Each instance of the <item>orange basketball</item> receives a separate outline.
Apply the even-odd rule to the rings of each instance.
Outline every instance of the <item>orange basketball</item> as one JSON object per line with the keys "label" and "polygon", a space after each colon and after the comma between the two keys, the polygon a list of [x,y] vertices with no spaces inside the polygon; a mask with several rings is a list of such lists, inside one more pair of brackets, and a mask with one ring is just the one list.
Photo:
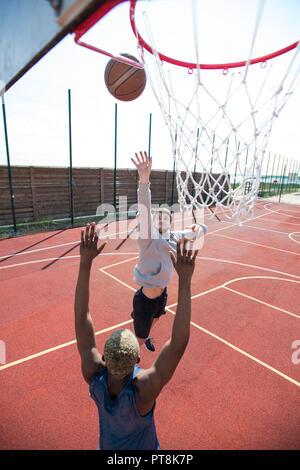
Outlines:
{"label": "orange basketball", "polygon": [[[146,85],[146,74],[144,70],[118,61],[114,59],[111,59],[106,66],[104,75],[106,87],[115,98],[122,101],[130,101],[134,100],[140,96],[144,90]],[[138,61],[135,57],[128,54],[119,54],[131,60]]]}

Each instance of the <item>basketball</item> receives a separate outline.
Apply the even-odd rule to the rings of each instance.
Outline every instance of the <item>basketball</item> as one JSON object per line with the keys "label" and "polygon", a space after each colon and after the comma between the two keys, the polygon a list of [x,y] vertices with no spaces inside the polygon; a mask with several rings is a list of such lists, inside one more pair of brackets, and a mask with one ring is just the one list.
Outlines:
{"label": "basketball", "polygon": [[[106,66],[104,75],[106,87],[111,94],[113,96],[117,99],[123,101],[131,101],[136,99],[141,95],[145,88],[146,84],[146,74],[144,70],[118,61],[114,59],[111,59]],[[131,60],[138,61],[135,57],[128,54],[119,54]]]}

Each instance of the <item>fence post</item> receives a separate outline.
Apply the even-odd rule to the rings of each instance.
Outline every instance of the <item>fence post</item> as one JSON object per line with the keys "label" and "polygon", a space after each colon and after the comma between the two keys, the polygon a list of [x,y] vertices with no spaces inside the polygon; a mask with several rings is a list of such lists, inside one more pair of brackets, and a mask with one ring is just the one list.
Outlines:
{"label": "fence post", "polygon": [[271,175],[269,186],[269,190],[268,191],[270,196],[271,189],[271,185],[273,181],[273,175],[276,157],[276,153],[274,156]]}
{"label": "fence post", "polygon": [[292,163],[292,160],[289,160],[289,165],[287,175],[287,179],[286,192],[289,193],[290,191],[289,177]]}
{"label": "fence post", "polygon": [[167,203],[168,185],[168,172],[169,174],[168,170],[165,170],[165,192],[164,203]]}
{"label": "fence post", "polygon": [[175,175],[175,166],[176,148],[177,137],[177,133],[176,131],[175,138],[175,143],[174,160],[173,166],[172,183],[171,200],[171,207],[173,204],[174,197],[174,193]]}
{"label": "fence post", "polygon": [[298,193],[299,186],[299,161],[296,169],[296,190]]}
{"label": "fence post", "polygon": [[211,164],[210,173],[212,174],[213,163],[214,155],[215,138],[215,132],[213,135],[212,147],[212,151]]}
{"label": "fence post", "polygon": [[270,157],[270,153],[271,155],[270,151],[269,154],[267,164],[266,173],[264,185],[263,193],[265,193],[266,186],[268,174],[269,165]]}
{"label": "fence post", "polygon": [[291,193],[293,188],[292,189],[293,183],[293,171],[295,163],[295,161],[293,160],[290,161],[289,172],[288,180],[289,182],[289,193]]}
{"label": "fence post", "polygon": [[148,149],[148,157],[149,159],[151,155],[150,151],[151,153],[151,136],[152,120],[152,113],[150,113],[149,126],[149,132]]}
{"label": "fence post", "polygon": [[[279,158],[277,168],[275,177],[276,179],[277,180],[279,176],[279,169],[281,157],[281,155],[279,155]],[[275,185],[275,189],[274,193],[276,194],[276,182]],[[273,189],[274,187],[274,182],[273,184]]]}
{"label": "fence post", "polygon": [[195,151],[195,158],[194,165],[193,178],[195,178],[196,172],[197,159],[198,149],[199,132],[199,127],[197,130],[197,137]]}
{"label": "fence post", "polygon": [[282,191],[283,184],[285,175],[286,169],[287,164],[285,162],[285,166],[283,161],[284,169],[281,179],[281,182],[279,196],[279,200],[278,202],[280,203]]}
{"label": "fence post", "polygon": [[71,117],[71,91],[72,90],[68,89],[68,105],[69,127],[69,174],[70,196],[70,209],[71,221],[72,229],[74,226],[74,217],[73,196],[73,182],[72,161],[72,138]]}
{"label": "fence post", "polygon": [[114,190],[113,198],[115,211],[116,209],[116,179],[117,161],[117,103],[115,103],[115,131],[114,150],[114,181],[113,188],[114,186],[113,192]]}
{"label": "fence post", "polygon": [[4,132],[5,138],[6,152],[7,160],[8,172],[9,184],[10,194],[11,206],[14,229],[15,234],[17,232],[16,219],[14,200],[14,196],[13,189],[11,172],[10,159],[9,151],[8,138],[7,130],[6,115],[5,108],[4,95],[2,95],[2,110],[3,114]]}
{"label": "fence post", "polygon": [[294,182],[293,187],[293,192],[295,192],[297,187],[297,181],[298,167],[298,163],[299,162],[295,161],[295,167],[293,172],[294,176],[293,178]]}
{"label": "fence post", "polygon": [[33,215],[33,219],[35,222],[38,215],[38,210],[36,200],[35,182],[34,179],[34,167],[30,166],[30,182],[32,198]]}
{"label": "fence post", "polygon": [[[236,162],[235,173],[234,178],[233,189],[235,189],[235,185],[237,172],[238,160],[238,158]],[[238,142],[238,145],[237,152],[239,152],[240,142]]]}

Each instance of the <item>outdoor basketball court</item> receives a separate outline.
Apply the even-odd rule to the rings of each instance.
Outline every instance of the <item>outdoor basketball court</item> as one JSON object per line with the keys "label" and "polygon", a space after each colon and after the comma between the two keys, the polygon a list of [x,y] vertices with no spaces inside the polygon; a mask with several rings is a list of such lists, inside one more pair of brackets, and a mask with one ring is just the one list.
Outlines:
{"label": "outdoor basketball court", "polygon": [[[227,449],[299,449],[299,399],[300,371],[292,344],[299,339],[299,312],[300,280],[299,271],[300,207],[259,201],[253,220],[240,227],[228,222],[208,219],[209,232],[198,258],[192,285],[192,318],[190,342],[175,374],[158,399],[155,413],[159,440],[164,450]],[[75,341],[73,301],[78,270],[80,229],[31,235],[0,241],[1,300],[4,308],[1,318],[1,339],[6,343],[6,364],[1,366],[1,449],[96,449],[98,442],[98,416],[96,407],[89,397],[88,385],[81,378],[80,361]],[[134,290],[133,271],[137,258],[136,240],[129,238],[118,251],[120,240],[126,233],[126,220],[115,226],[119,239],[112,235],[106,249],[95,261],[92,269],[90,306],[100,352],[108,335],[118,327],[133,328],[130,315]],[[155,354],[141,348],[141,367],[149,367],[170,335],[177,301],[177,276],[175,273],[169,290],[167,313],[152,330],[156,348]]]}
{"label": "outdoor basketball court", "polygon": [[[92,222],[90,215],[113,195],[114,207],[126,183],[132,192],[129,199],[134,203],[139,180],[117,177],[117,100],[133,102],[124,111],[122,152],[124,160],[141,146],[135,144],[130,132],[140,136],[141,111],[134,107],[140,94],[144,112],[150,111],[149,152],[157,165],[173,167],[172,188],[169,192],[167,167],[164,179],[162,205],[175,198],[183,214],[185,209],[203,209],[208,232],[198,256],[192,283],[191,335],[188,347],[173,377],[156,400],[155,419],[161,450],[295,450],[300,448],[300,328],[300,272],[299,268],[300,204],[285,203],[285,193],[297,193],[300,185],[297,120],[296,89],[299,79],[298,7],[291,1],[286,10],[281,2],[249,1],[244,9],[235,1],[233,10],[222,2],[191,1],[183,11],[182,1],[92,0],[4,1],[0,21],[0,90],[3,120],[3,149],[7,162],[7,174],[0,179],[4,189],[0,205],[4,228],[20,225],[39,223],[38,216],[56,216],[44,213],[42,205],[49,202],[49,212],[55,190],[69,211],[63,221],[71,219],[72,228],[79,198],[94,192],[95,210],[75,216]],[[0,291],[2,310],[0,321],[0,448],[7,450],[96,450],[99,440],[98,411],[81,374],[81,364],[75,338],[74,300],[79,264],[80,227],[0,239]],[[134,270],[139,258],[134,219],[100,224],[100,237],[110,241],[92,265],[89,305],[100,353],[110,333],[123,326],[134,331],[131,317],[133,296],[138,287],[134,282]],[[51,108],[62,82],[72,75],[78,77],[75,107],[81,123],[72,147],[70,87],[68,91],[68,138],[59,150],[64,159],[69,145],[68,187],[63,188],[62,180],[34,179],[31,169],[29,182],[11,174],[11,166],[25,165],[17,146],[27,142],[27,155],[31,156],[36,139],[43,143],[39,156],[49,153],[46,163],[38,159],[38,166],[55,166],[51,143],[59,141],[60,121]],[[151,332],[156,352],[141,348],[141,368],[149,368],[170,336],[177,305],[178,278],[176,272],[168,289],[167,312]],[[88,152],[98,154],[95,168],[113,167],[112,158],[106,166],[107,142],[114,141],[114,180],[105,179],[101,170],[93,186],[88,177],[73,198],[73,149],[78,153],[84,136],[83,156],[77,167],[87,167]],[[55,61],[27,86],[34,94],[10,91],[45,55]],[[162,118],[150,153],[152,108],[155,104]],[[57,49],[57,63],[49,52],[67,36],[72,36],[72,49]],[[98,117],[78,105],[85,92],[99,113]],[[115,129],[109,123],[109,106],[115,105]],[[276,120],[288,101],[292,103],[283,121]],[[40,122],[31,121],[24,103]],[[182,217],[175,210],[173,225]],[[49,126],[49,142],[42,136]],[[32,214],[29,208],[29,189],[32,197]],[[42,188],[40,195],[35,194],[35,185]],[[185,227],[195,221],[185,217]],[[262,199],[275,194],[278,200]],[[62,59],[58,54],[69,50]],[[58,168],[67,164],[59,160]],[[71,58],[76,62],[73,73]],[[153,94],[147,102],[150,87]]]}

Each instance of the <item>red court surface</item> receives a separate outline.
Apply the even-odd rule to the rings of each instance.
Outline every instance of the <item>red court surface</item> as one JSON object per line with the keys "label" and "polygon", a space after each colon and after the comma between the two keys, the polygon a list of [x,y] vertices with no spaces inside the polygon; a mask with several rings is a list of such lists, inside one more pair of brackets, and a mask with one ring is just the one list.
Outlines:
{"label": "red court surface", "polygon": [[[215,219],[204,220],[210,228],[203,247],[199,252],[192,284],[192,308],[191,337],[186,351],[172,379],[158,398],[155,414],[158,435],[162,450],[300,449],[300,307],[300,271],[299,267],[300,207],[259,201],[253,220],[239,227],[230,222],[219,222]],[[30,235],[0,241],[0,290],[1,298],[0,339],[6,345],[6,362],[1,366],[0,449],[52,450],[96,449],[98,444],[98,416],[96,406],[89,396],[88,386],[82,378],[75,339],[73,303],[78,270],[80,229],[68,230]],[[133,271],[138,255],[136,241],[130,238],[117,250],[120,240],[110,233],[110,240],[104,251],[94,262],[91,278],[90,310],[93,318],[99,350],[103,350],[104,343],[109,334],[118,327],[133,328],[130,315],[134,291],[138,288],[133,282]],[[167,313],[152,330],[156,348],[155,354],[141,348],[141,366],[145,368],[151,364],[170,335],[177,301],[177,277],[176,272],[168,289]],[[126,237],[126,220],[114,227]],[[298,353],[293,345],[298,340]],[[131,219],[130,228],[136,224]]]}

